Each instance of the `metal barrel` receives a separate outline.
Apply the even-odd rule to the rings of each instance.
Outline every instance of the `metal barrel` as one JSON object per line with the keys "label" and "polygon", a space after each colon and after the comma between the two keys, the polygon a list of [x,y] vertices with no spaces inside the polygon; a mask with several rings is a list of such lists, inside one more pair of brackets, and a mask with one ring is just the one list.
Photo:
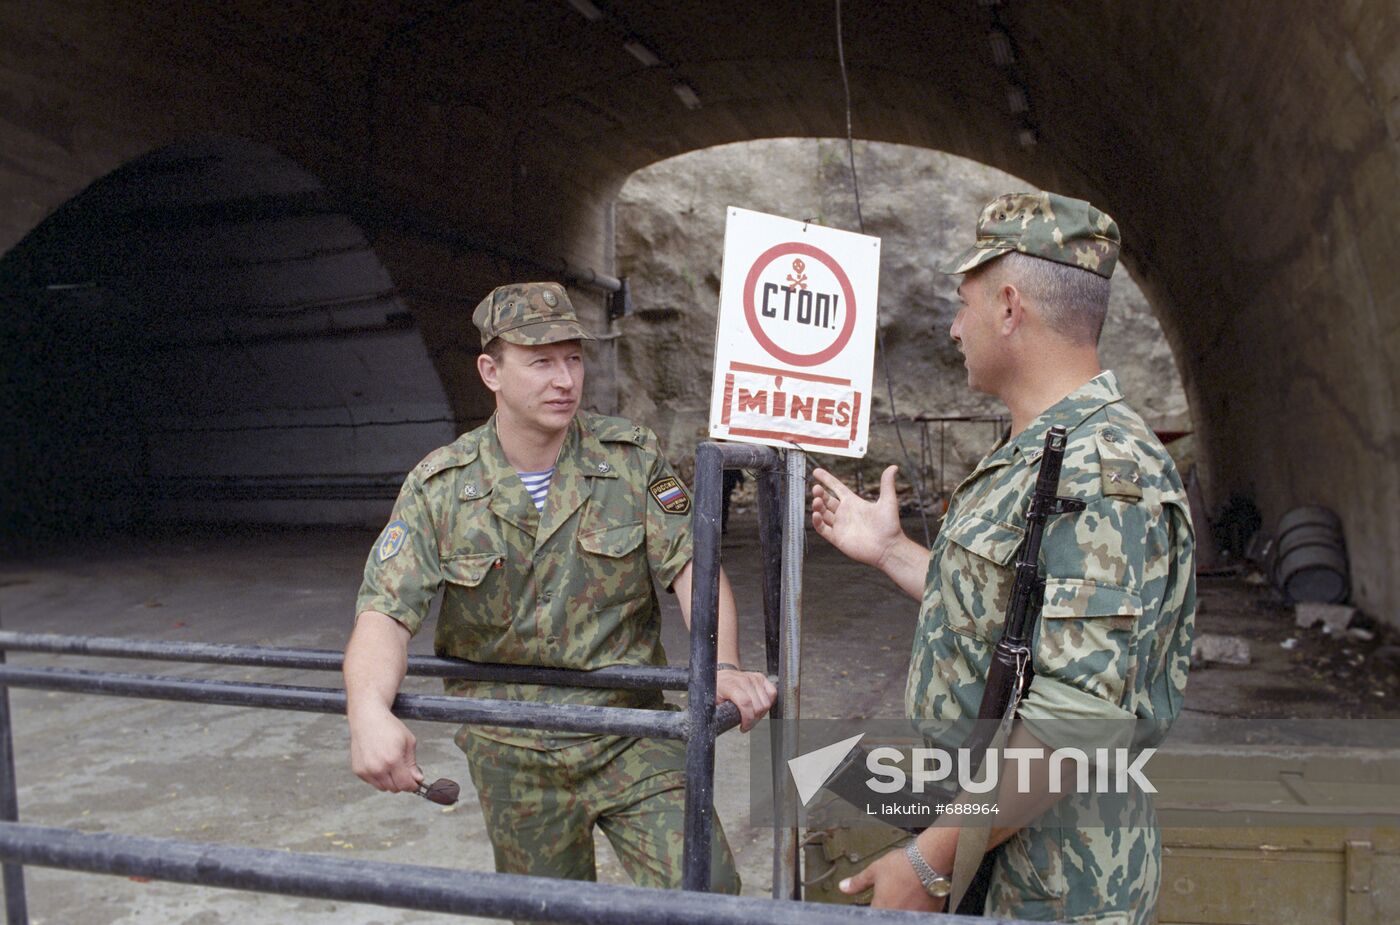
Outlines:
{"label": "metal barrel", "polygon": [[1276,545],[1276,559],[1281,559],[1294,550],[1304,546],[1315,545],[1337,547],[1341,542],[1341,537],[1338,531],[1329,525],[1323,524],[1299,524],[1284,534]]}
{"label": "metal barrel", "polygon": [[1338,547],[1309,545],[1300,547],[1280,559],[1279,572],[1279,587],[1292,602],[1341,603],[1347,599],[1350,589],[1347,563],[1344,551]]}
{"label": "metal barrel", "polygon": [[1336,513],[1325,507],[1309,505],[1290,510],[1280,519],[1273,548],[1271,571],[1275,584],[1291,602],[1342,603],[1349,595],[1349,570],[1341,521]]}
{"label": "metal barrel", "polygon": [[1320,505],[1304,505],[1286,512],[1280,519],[1275,534],[1280,537],[1295,526],[1310,525],[1328,525],[1339,534],[1342,529],[1342,523],[1338,514],[1330,509]]}

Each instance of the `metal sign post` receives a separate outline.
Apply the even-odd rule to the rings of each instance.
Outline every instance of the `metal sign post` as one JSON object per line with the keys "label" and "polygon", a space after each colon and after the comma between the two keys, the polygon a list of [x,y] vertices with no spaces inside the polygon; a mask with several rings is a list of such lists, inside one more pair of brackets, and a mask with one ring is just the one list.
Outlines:
{"label": "metal sign post", "polygon": [[[782,589],[778,697],[782,713],[771,723],[774,784],[774,819],[775,835],[772,896],[776,899],[801,899],[796,796],[788,770],[788,761],[800,754],[797,732],[800,715],[800,697],[802,574],[805,543],[806,452],[788,449],[785,453],[786,468],[782,557]],[[791,818],[792,824],[785,824],[784,818]]]}
{"label": "metal sign post", "polygon": [[[770,715],[774,825],[773,896],[777,899],[801,899],[797,799],[787,763],[801,753],[796,724],[800,716],[800,622],[806,509],[806,469],[809,450],[860,459],[867,451],[872,404],[873,361],[876,338],[880,239],[730,206],[727,216],[708,431],[713,438],[774,447],[783,453],[786,472],[782,508],[780,618],[767,624],[770,661],[777,649],[778,697]],[[760,511],[779,506],[760,486]]]}

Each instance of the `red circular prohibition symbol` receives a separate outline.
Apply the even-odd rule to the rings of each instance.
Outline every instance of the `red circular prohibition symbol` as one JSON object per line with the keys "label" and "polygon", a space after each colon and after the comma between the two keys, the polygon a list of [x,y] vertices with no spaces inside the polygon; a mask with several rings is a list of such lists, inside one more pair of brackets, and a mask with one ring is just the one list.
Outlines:
{"label": "red circular prohibition symbol", "polygon": [[[856,314],[854,291],[847,275],[837,262],[825,252],[813,246],[797,242],[777,244],[763,252],[754,262],[745,280],[743,294],[745,316],[749,329],[761,346],[776,359],[794,366],[809,367],[826,362],[838,355],[852,336]],[[778,346],[763,330],[757,319],[754,295],[757,281],[762,270],[775,259],[786,254],[801,254],[818,260],[836,276],[846,300],[847,307],[843,327],[831,345],[818,352],[810,354],[793,353]]]}

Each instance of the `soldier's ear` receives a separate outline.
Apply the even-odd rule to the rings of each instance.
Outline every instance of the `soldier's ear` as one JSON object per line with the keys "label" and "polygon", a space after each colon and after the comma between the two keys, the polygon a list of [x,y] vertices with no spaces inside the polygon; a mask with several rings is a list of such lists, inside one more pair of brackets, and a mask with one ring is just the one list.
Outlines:
{"label": "soldier's ear", "polygon": [[490,391],[498,393],[500,389],[499,368],[495,360],[489,354],[483,353],[477,357],[477,366],[478,372],[483,382]]}
{"label": "soldier's ear", "polygon": [[1009,282],[1001,285],[996,294],[996,308],[999,314],[999,325],[1003,334],[1008,335],[1014,333],[1020,326],[1024,320],[1025,306],[1018,288]]}

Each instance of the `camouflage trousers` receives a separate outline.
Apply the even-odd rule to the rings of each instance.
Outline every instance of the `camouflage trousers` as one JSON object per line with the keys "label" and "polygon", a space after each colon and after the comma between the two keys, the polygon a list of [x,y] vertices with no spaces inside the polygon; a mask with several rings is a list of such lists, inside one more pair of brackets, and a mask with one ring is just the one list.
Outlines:
{"label": "camouflage trousers", "polygon": [[[602,829],[632,881],[641,887],[680,888],[682,881],[685,781],[685,751],[682,742],[598,735],[558,749],[540,750],[507,745],[464,730],[455,739],[467,757],[499,871],[578,880],[596,880],[593,832],[595,824]],[[741,884],[722,827],[715,817],[711,860],[713,892],[737,894]]]}
{"label": "camouflage trousers", "polygon": [[[1123,807],[1105,807],[1102,796],[1069,794],[1044,818],[1012,835],[999,849],[984,914],[1026,920],[1104,925],[1150,925],[1154,922],[1161,877],[1161,837],[1149,799],[1142,795],[1126,800],[1135,804],[1126,817],[1131,824],[1112,825],[1112,815]],[[1076,818],[1089,818],[1098,824],[1075,826]]]}

